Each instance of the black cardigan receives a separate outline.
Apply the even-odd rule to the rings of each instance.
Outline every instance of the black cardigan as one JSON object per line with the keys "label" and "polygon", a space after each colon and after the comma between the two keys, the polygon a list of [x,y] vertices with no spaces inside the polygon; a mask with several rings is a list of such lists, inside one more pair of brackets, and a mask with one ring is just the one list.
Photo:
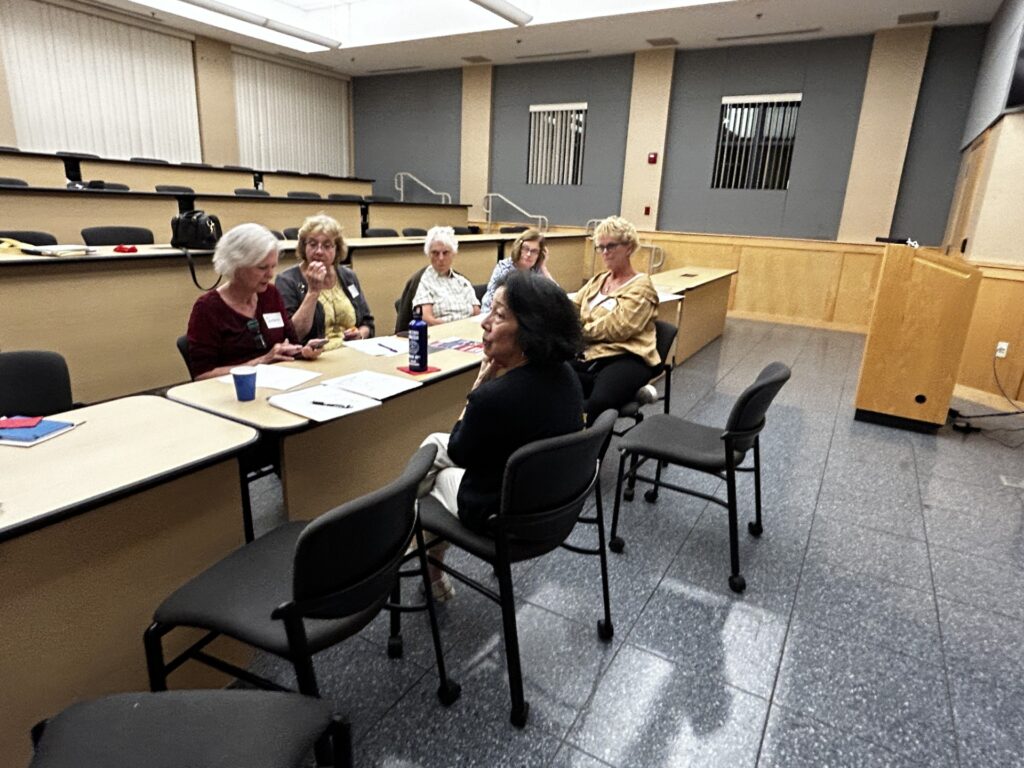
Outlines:
{"label": "black cardigan", "polygon": [[[365,325],[370,328],[371,336],[375,335],[375,326],[373,317],[354,271],[341,265],[336,265],[336,270],[340,286],[353,305],[356,315],[356,328]],[[275,284],[290,315],[294,315],[306,294],[308,286],[299,266],[294,266],[276,277]],[[300,341],[304,343],[313,338],[323,338],[325,334],[325,315],[323,306],[318,303],[315,308],[313,320],[309,334]]]}

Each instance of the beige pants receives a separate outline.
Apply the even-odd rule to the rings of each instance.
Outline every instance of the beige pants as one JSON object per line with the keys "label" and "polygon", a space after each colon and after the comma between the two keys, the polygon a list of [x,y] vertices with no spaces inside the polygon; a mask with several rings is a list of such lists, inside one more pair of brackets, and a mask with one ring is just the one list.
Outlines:
{"label": "beige pants", "polygon": [[457,492],[466,469],[456,465],[448,455],[449,433],[433,433],[425,439],[421,445],[437,445],[437,453],[432,466],[418,487],[417,497],[422,498],[429,495],[434,498],[447,510],[454,515],[458,514]]}

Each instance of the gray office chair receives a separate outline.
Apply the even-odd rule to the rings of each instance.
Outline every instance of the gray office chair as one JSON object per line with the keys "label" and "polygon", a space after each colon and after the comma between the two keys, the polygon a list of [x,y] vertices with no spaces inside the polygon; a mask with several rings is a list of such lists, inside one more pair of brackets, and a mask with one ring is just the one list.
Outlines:
{"label": "gray office chair", "polygon": [[289,240],[297,240],[298,236],[299,228],[295,227],[288,227],[283,230],[284,239]]}
{"label": "gray office chair", "polygon": [[228,170],[236,171],[253,172],[253,169],[249,167],[229,164],[222,166],[223,169]]}
{"label": "gray office chair", "polygon": [[395,230],[390,228],[368,228],[365,233],[365,237],[369,238],[378,237],[397,237],[399,233]]}
{"label": "gray office chair", "polygon": [[[729,587],[736,592],[742,592],[747,584],[740,572],[737,528],[736,471],[748,471],[754,474],[755,504],[755,521],[748,523],[748,532],[757,538],[763,531],[760,486],[761,477],[759,435],[763,429],[768,408],[791,374],[790,369],[780,361],[765,366],[754,382],[736,400],[724,428],[717,428],[689,421],[667,413],[650,416],[627,433],[619,443],[620,457],[612,525],[610,550],[621,553],[624,544],[617,534],[618,521],[623,482],[627,475],[626,462],[630,461],[629,477],[653,484],[643,497],[653,504],[661,487],[707,500],[724,508],[728,511],[730,565]],[[727,500],[692,489],[666,482],[661,477],[663,462],[716,476],[726,482]],[[638,467],[648,458],[655,463],[655,477],[639,476]],[[753,467],[740,466],[751,449],[753,454]]]}
{"label": "gray office chair", "polygon": [[0,352],[0,415],[45,416],[69,410],[74,406],[72,395],[70,376],[66,362],[59,353],[48,351],[21,350]]}
{"label": "gray office chair", "polygon": [[270,196],[268,191],[254,188],[235,188],[233,193],[237,196],[258,197],[266,197]]}
{"label": "gray office chair", "polygon": [[363,202],[363,197],[357,194],[343,193],[330,193],[326,196],[328,200],[339,201],[360,202]]}
{"label": "gray office chair", "polygon": [[32,245],[40,246],[57,245],[57,240],[52,234],[39,231],[5,230],[0,232],[0,238],[8,238]]}
{"label": "gray office chair", "polygon": [[130,161],[138,163],[149,164],[161,164],[165,165],[170,163],[167,160],[158,158],[142,157],[129,157]]}
{"label": "gray office chair", "polygon": [[363,198],[365,202],[372,203],[382,203],[395,202],[395,198],[393,196],[385,195],[368,195]]}
{"label": "gray office chair", "polygon": [[287,191],[287,198],[310,199],[320,200],[322,197],[319,193],[307,191]]}
{"label": "gray office chair", "polygon": [[499,233],[505,234],[508,233],[520,233],[526,231],[529,227],[522,225],[515,225],[511,226],[503,226],[499,228]]}
{"label": "gray office chair", "polygon": [[64,150],[55,152],[55,156],[68,157],[72,157],[92,159],[99,159],[99,155],[91,153],[70,151],[65,151]]}
{"label": "gray office chair", "polygon": [[181,185],[155,184],[155,190],[162,193],[185,194],[194,194],[194,188],[187,186]]}
{"label": "gray office chair", "polygon": [[402,236],[411,237],[425,236],[427,234],[427,230],[422,228],[408,227],[402,229]]}
{"label": "gray office chair", "polygon": [[123,244],[142,245],[155,243],[152,231],[146,228],[130,226],[97,226],[95,227],[88,227],[81,230],[81,235],[85,244],[91,246],[107,246]]}
{"label": "gray office chair", "polygon": [[11,146],[2,145],[0,148],[0,152],[18,152],[22,151],[19,148]]}
{"label": "gray office chair", "polygon": [[0,186],[17,187],[25,187],[29,186],[27,181],[19,178],[11,177],[0,177]]}
{"label": "gray office chair", "polygon": [[473,234],[472,229],[467,226],[454,226],[453,228],[454,234],[459,235],[468,235]]}
{"label": "gray office chair", "polygon": [[124,191],[128,191],[131,189],[127,184],[115,182],[104,182],[104,186],[102,188],[106,190]]}
{"label": "gray office chair", "polygon": [[213,168],[212,164],[207,163],[203,162],[181,162],[180,165],[184,167],[205,168]]}
{"label": "gray office chair", "polygon": [[187,690],[157,693],[121,693],[95,700],[78,702],[33,728],[34,755],[29,768],[122,768],[129,765],[150,768],[221,768],[225,766],[245,766],[249,768],[301,768],[319,738],[330,738],[335,766],[351,766],[350,732],[334,718],[328,705],[316,698],[290,693],[241,690]]}

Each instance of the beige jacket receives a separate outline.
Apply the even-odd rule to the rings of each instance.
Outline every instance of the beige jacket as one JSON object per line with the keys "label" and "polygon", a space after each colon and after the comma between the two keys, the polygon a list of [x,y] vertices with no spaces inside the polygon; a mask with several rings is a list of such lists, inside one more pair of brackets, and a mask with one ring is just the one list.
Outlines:
{"label": "beige jacket", "polygon": [[649,366],[657,365],[660,361],[656,346],[655,318],[658,304],[657,293],[648,275],[641,273],[624,286],[608,295],[608,299],[591,309],[590,304],[600,291],[602,285],[609,272],[601,272],[588,281],[576,294],[575,301],[580,313],[586,347],[584,357],[588,360],[631,352],[642,358]]}

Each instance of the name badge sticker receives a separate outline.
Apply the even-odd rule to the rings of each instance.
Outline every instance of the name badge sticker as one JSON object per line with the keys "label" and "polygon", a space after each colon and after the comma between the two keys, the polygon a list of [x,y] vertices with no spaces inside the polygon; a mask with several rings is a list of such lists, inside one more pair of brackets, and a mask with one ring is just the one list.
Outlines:
{"label": "name badge sticker", "polygon": [[265,313],[263,316],[264,323],[268,329],[275,329],[284,327],[284,322],[280,312],[273,312],[271,313]]}
{"label": "name badge sticker", "polygon": [[360,292],[358,288],[355,284],[351,284],[346,286],[349,292],[352,299],[358,298],[360,296]]}

